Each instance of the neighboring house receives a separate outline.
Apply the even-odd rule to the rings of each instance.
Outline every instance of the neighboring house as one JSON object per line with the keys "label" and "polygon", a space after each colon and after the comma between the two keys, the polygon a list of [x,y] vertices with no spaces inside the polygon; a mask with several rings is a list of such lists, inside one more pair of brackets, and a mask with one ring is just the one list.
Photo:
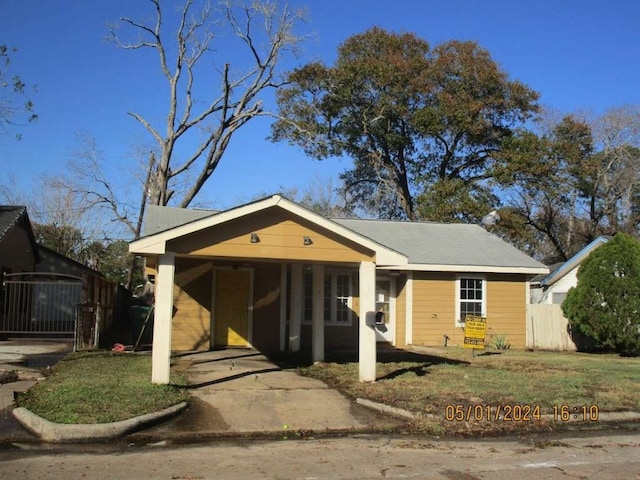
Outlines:
{"label": "neighboring house", "polygon": [[[219,213],[197,212],[201,218],[177,222],[180,210],[150,206],[144,237],[130,244],[130,251],[146,257],[147,265],[156,271],[153,382],[167,383],[170,350],[205,350],[217,347],[251,346],[266,351],[311,349],[314,361],[323,360],[325,349],[359,348],[361,380],[375,379],[375,340],[398,346],[425,345],[462,344],[465,315],[486,315],[490,332],[506,335],[513,347],[526,346],[526,307],[529,297],[529,278],[549,269],[480,227],[473,225],[342,219],[328,220],[278,195]],[[166,216],[168,227],[163,227],[162,216]]]}
{"label": "neighboring house", "polygon": [[581,264],[590,254],[594,250],[608,241],[608,237],[601,236],[591,242],[566,262],[554,265],[550,268],[551,272],[534,278],[531,283],[531,298],[527,316],[527,347],[536,349],[557,350],[564,350],[589,349],[592,343],[585,337],[572,330],[567,319],[564,317],[561,306],[570,288],[577,286],[578,282],[577,273]]}
{"label": "neighboring house", "polygon": [[118,303],[120,298],[118,285],[105,279],[100,273],[36,243],[26,207],[22,206],[0,206],[0,290],[0,336],[73,336],[87,344],[98,338],[99,331],[108,327],[116,317],[120,307]]}
{"label": "neighboring house", "polygon": [[[36,267],[36,272],[43,274],[51,274],[64,282],[65,278],[60,275],[68,275],[70,280],[66,288],[58,284],[40,285],[41,291],[49,293],[50,286],[55,287],[57,299],[49,294],[43,296],[47,303],[43,308],[50,312],[58,312],[56,317],[60,318],[66,314],[60,309],[60,304],[75,306],[73,310],[69,310],[66,315],[72,319],[76,313],[75,308],[79,308],[82,313],[80,317],[81,321],[80,330],[84,338],[84,343],[91,343],[91,337],[96,338],[100,332],[109,329],[120,316],[125,308],[122,287],[116,283],[105,278],[103,274],[91,268],[42,245],[38,245],[40,262]],[[71,281],[73,277],[80,279],[79,288]],[[99,331],[95,332],[95,325],[99,325]],[[65,301],[59,303],[60,298]]]}
{"label": "neighboring house", "polygon": [[26,207],[22,206],[0,206],[0,275],[11,273],[16,273],[29,271],[33,271],[39,259],[36,243]]}
{"label": "neighboring house", "polygon": [[600,236],[594,240],[565,262],[555,265],[550,268],[550,273],[532,281],[531,296],[531,303],[554,304],[562,304],[570,288],[576,286],[578,282],[577,277],[577,273],[580,266],[593,250],[602,245],[608,241],[608,237]]}

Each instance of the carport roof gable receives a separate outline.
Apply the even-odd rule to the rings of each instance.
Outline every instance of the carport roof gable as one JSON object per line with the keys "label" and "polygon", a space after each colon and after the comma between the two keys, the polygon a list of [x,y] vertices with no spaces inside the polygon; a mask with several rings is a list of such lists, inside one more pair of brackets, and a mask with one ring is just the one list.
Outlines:
{"label": "carport roof gable", "polygon": [[213,212],[209,215],[141,238],[131,243],[129,249],[131,253],[146,254],[166,254],[166,245],[168,241],[248,215],[277,206],[293,214],[305,219],[342,237],[375,252],[377,265],[405,265],[408,261],[406,256],[359,234],[331,220],[327,219],[296,204],[279,195],[273,196],[218,213]]}

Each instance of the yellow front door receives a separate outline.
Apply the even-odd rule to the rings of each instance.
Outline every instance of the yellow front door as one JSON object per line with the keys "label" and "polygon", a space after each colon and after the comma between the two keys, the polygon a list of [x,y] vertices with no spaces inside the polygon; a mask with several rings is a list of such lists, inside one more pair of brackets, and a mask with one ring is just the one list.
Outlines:
{"label": "yellow front door", "polygon": [[246,270],[216,270],[215,291],[214,342],[215,346],[241,346],[246,347],[248,343],[248,336],[250,288],[250,271]]}

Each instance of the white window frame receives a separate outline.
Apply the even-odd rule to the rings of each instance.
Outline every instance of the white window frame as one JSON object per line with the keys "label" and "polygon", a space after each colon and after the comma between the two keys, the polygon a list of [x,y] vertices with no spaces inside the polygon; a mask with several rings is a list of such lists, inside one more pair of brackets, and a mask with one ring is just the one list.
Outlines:
{"label": "white window frame", "polygon": [[[461,301],[462,301],[460,293],[461,289],[461,279],[467,279],[482,280],[481,316],[486,317],[486,307],[487,303],[486,286],[487,283],[486,276],[482,275],[462,274],[456,276],[455,287],[455,327],[464,327],[466,322],[460,321],[461,313]],[[468,299],[463,301],[469,301]]]}
{"label": "white window frame", "polygon": [[[328,275],[331,279],[331,304],[329,318],[325,315],[324,322],[325,326],[343,326],[348,327],[352,326],[353,320],[353,272],[341,270],[324,270],[325,281]],[[337,305],[335,300],[337,299],[337,275],[343,275],[347,276],[349,289],[347,300],[347,322],[337,322]],[[304,297],[303,302],[303,312],[307,312],[307,297],[306,292],[303,292]],[[308,325],[312,323],[311,318],[307,318],[303,317],[303,324]],[[324,293],[324,281],[323,284],[323,305],[325,300]],[[305,277],[311,273],[305,270]],[[306,286],[306,278],[305,283]]]}

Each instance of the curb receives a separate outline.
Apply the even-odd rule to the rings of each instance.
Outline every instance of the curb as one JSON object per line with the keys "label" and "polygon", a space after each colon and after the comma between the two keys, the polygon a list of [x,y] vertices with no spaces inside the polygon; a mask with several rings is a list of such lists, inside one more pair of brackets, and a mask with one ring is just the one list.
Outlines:
{"label": "curb", "polygon": [[411,420],[414,420],[420,416],[412,412],[402,409],[384,404],[366,399],[360,398],[356,398],[356,403],[377,411],[403,418]]}
{"label": "curb", "polygon": [[91,424],[63,424],[51,422],[37,415],[22,406],[13,410],[13,415],[23,426],[46,442],[52,442],[67,443],[85,441],[101,441],[116,438],[176,415],[182,411],[188,406],[186,401],[163,410],[116,422]]}

